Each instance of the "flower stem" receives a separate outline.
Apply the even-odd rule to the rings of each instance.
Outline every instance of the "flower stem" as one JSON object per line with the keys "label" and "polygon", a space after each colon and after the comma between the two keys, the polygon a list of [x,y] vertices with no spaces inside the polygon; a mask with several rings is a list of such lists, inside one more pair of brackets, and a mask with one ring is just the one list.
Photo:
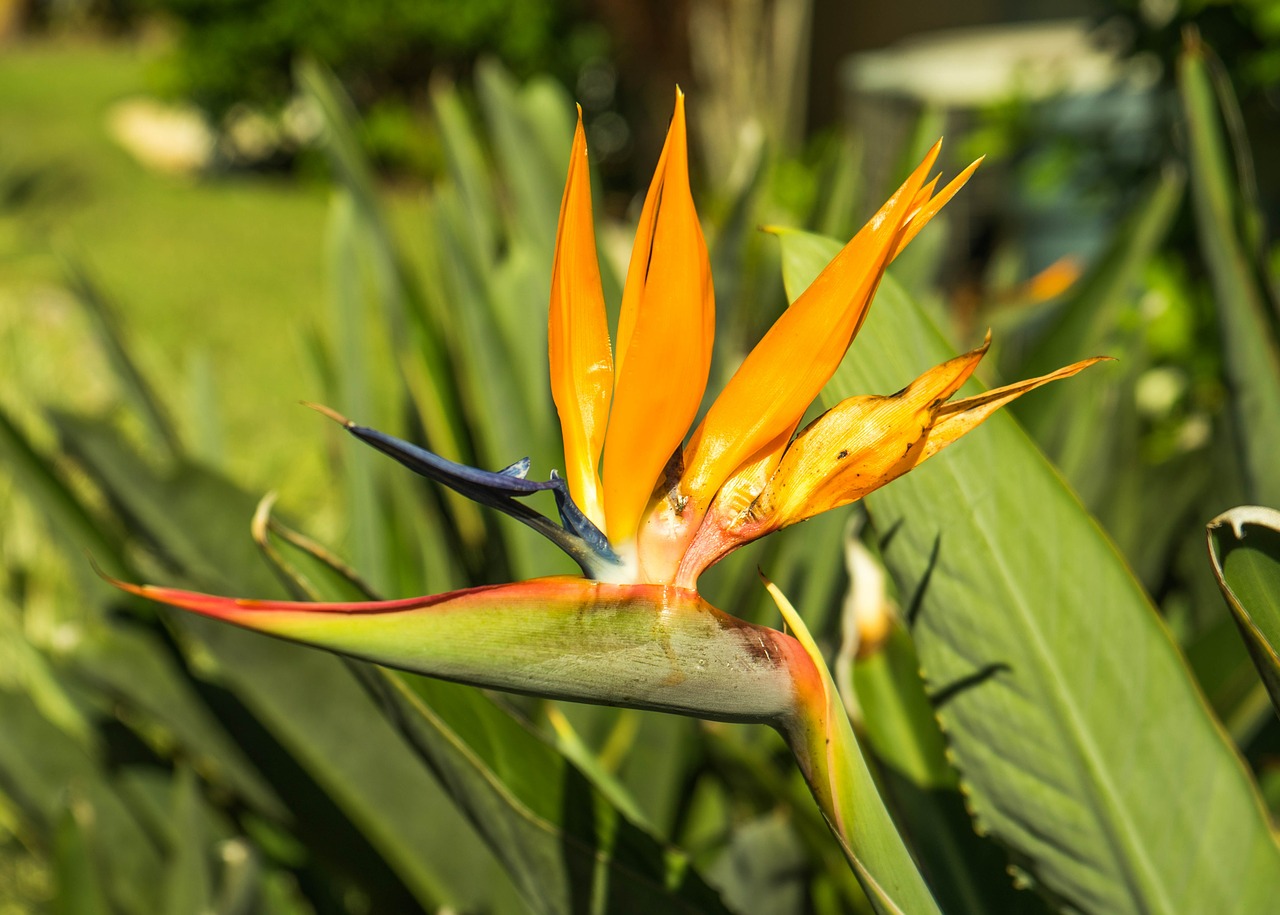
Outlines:
{"label": "flower stem", "polygon": [[767,580],[764,581],[790,628],[813,662],[818,676],[809,683],[797,683],[797,712],[781,729],[818,804],[873,906],[881,913],[940,913],[938,906],[880,796],[827,667],[801,617],[780,590]]}

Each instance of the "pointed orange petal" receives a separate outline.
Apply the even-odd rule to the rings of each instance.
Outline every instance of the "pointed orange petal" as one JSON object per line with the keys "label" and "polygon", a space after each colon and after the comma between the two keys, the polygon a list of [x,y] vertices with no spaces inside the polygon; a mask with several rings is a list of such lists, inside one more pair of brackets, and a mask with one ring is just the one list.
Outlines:
{"label": "pointed orange petal", "polygon": [[709,371],[714,330],[714,298],[708,254],[689,187],[683,94],[677,92],[676,107],[665,145],[642,212],[628,272],[620,315],[616,356],[617,371],[612,410],[604,451],[604,494],[608,536],[616,544],[633,538],[644,510],[666,464],[680,446],[701,402]]}
{"label": "pointed orange petal", "polygon": [[966,183],[984,159],[980,158],[972,163],[955,178],[945,186],[941,192],[914,208],[912,213],[907,218],[907,222],[891,259],[896,258],[917,234]]}
{"label": "pointed orange petal", "polygon": [[839,364],[863,320],[903,224],[939,152],[940,142],[891,198],[780,317],[751,352],[710,409],[688,446],[682,489],[703,511],[722,483],[763,446],[796,423]]}
{"label": "pointed orange petal", "polygon": [[932,456],[976,427],[998,409],[1030,391],[1050,382],[1067,378],[1101,361],[1109,361],[1110,357],[1094,357],[1067,366],[1048,374],[1006,386],[941,406],[924,446],[922,460]]}
{"label": "pointed orange petal", "polygon": [[849,398],[819,417],[791,444],[772,479],[751,508],[748,523],[763,522],[770,531],[854,501],[909,470],[922,460],[926,435],[939,408],[966,382],[989,347],[989,338],[981,347],[930,369],[901,391],[891,396],[861,396]]}
{"label": "pointed orange petal", "polygon": [[604,503],[598,468],[608,417],[613,385],[613,366],[595,241],[586,142],[579,108],[567,179],[561,207],[551,288],[548,338],[551,387],[561,425],[566,465],[566,477],[572,498],[597,527],[605,527]]}

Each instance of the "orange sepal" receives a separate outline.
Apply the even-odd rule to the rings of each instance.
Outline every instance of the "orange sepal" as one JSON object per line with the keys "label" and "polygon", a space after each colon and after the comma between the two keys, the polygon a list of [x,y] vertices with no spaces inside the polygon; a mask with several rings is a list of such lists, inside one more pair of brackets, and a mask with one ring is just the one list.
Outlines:
{"label": "orange sepal", "polygon": [[616,347],[616,382],[603,463],[607,532],[612,543],[625,543],[634,537],[644,510],[666,464],[680,445],[699,408],[709,372],[714,331],[714,295],[707,247],[697,217],[689,185],[683,93],[677,92],[676,107],[664,148],[642,210],[623,295]]}
{"label": "orange sepal", "polygon": [[598,468],[608,420],[613,384],[613,364],[595,240],[586,142],[579,108],[566,185],[561,205],[551,288],[548,336],[551,388],[561,425],[568,487],[574,501],[598,528],[605,527],[604,503]]}

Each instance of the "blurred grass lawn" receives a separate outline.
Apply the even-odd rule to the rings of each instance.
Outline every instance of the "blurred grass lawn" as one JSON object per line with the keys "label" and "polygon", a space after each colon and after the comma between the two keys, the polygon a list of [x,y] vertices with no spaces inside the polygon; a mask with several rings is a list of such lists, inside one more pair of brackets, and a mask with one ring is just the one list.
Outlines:
{"label": "blurred grass lawn", "polygon": [[302,333],[322,319],[327,307],[325,248],[328,190],[281,179],[248,176],[208,180],[174,178],[146,171],[109,138],[106,114],[119,99],[147,92],[147,72],[159,53],[128,45],[63,41],[6,48],[0,56],[0,168],[41,174],[44,191],[21,209],[0,208],[0,364],[5,364],[4,404],[21,412],[23,396],[85,409],[103,405],[113,387],[83,319],[63,290],[57,250],[80,257],[117,307],[127,338],[146,374],[175,412],[189,442],[204,422],[189,415],[201,372],[221,420],[224,463],[236,479],[256,488],[281,487],[285,502],[308,499],[325,483],[320,427],[316,416],[295,403],[323,397],[303,352]]}

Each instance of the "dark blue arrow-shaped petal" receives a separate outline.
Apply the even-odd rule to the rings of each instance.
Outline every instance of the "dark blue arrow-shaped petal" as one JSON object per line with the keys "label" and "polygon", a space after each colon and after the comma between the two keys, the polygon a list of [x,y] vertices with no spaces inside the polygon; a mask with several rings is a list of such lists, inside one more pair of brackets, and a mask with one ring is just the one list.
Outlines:
{"label": "dark blue arrow-shaped petal", "polygon": [[[565,480],[553,471],[549,481],[534,481],[525,479],[531,463],[526,457],[499,471],[488,471],[453,462],[425,449],[377,430],[357,424],[328,408],[313,404],[306,404],[343,425],[353,435],[417,473],[454,490],[478,503],[497,509],[526,524],[553,542],[577,562],[586,577],[596,578],[604,567],[620,564],[620,560],[603,534],[572,501]],[[562,526],[515,499],[548,490],[553,492],[563,522]]]}

